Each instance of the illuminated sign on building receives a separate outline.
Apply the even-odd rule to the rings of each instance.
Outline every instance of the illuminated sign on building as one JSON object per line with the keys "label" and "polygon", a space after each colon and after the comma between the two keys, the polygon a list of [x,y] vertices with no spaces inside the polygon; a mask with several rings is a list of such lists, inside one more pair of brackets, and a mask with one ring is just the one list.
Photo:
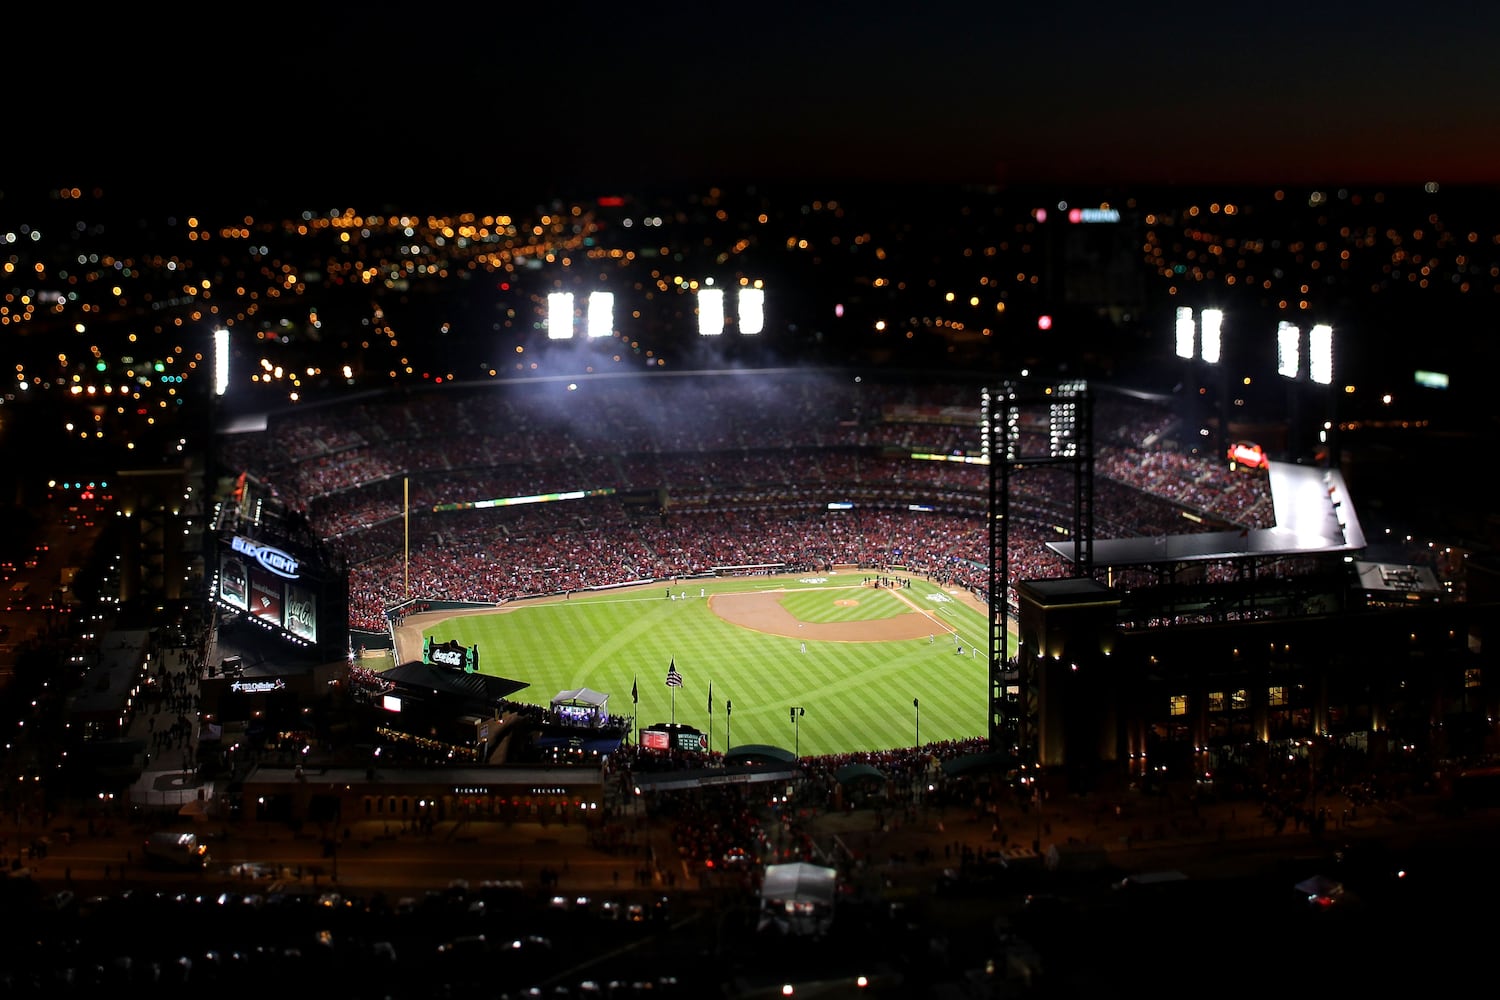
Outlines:
{"label": "illuminated sign on building", "polygon": [[1260,445],[1250,442],[1236,442],[1228,448],[1228,458],[1231,464],[1253,468],[1269,468],[1269,460]]}
{"label": "illuminated sign on building", "polygon": [[242,536],[235,536],[232,541],[232,550],[253,558],[266,569],[286,579],[299,579],[299,560],[282,550],[255,542]]}
{"label": "illuminated sign on building", "polygon": [[1068,216],[1070,223],[1076,224],[1081,223],[1089,224],[1096,223],[1118,223],[1121,215],[1117,209],[1109,208],[1074,208],[1069,210]]}
{"label": "illuminated sign on building", "polygon": [[285,689],[284,679],[279,679],[251,681],[236,681],[230,684],[230,690],[237,693],[266,693]]}
{"label": "illuminated sign on building", "polygon": [[435,665],[439,665],[472,673],[478,671],[478,649],[476,645],[466,647],[453,640],[445,642],[435,642],[431,636],[425,636],[423,642],[423,661]]}

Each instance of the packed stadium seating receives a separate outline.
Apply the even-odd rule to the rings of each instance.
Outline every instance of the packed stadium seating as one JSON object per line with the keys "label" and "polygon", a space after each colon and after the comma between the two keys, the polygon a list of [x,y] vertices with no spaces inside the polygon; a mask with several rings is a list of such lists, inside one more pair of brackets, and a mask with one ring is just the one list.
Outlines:
{"label": "packed stadium seating", "polygon": [[[384,609],[411,595],[491,602],[639,580],[689,576],[742,565],[902,567],[985,594],[989,559],[985,516],[990,470],[977,462],[922,460],[915,454],[976,458],[982,454],[979,385],[881,381],[814,372],[743,373],[615,379],[569,385],[535,382],[408,392],[270,416],[265,431],[228,438],[222,458],[227,468],[252,472],[286,507],[305,515],[317,534],[351,566],[350,625],[384,630]],[[1194,530],[1194,526],[1259,528],[1273,523],[1266,477],[1175,446],[1172,411],[1158,403],[1121,395],[1100,397],[1095,418],[1096,537],[1128,537]],[[1070,488],[1058,468],[1035,468],[1011,477],[1010,561],[1013,579],[1068,576],[1068,564],[1043,545],[1069,524]],[[593,492],[568,502],[473,506],[490,500]],[[1046,426],[1032,422],[1021,429],[1021,449],[1046,448]]]}

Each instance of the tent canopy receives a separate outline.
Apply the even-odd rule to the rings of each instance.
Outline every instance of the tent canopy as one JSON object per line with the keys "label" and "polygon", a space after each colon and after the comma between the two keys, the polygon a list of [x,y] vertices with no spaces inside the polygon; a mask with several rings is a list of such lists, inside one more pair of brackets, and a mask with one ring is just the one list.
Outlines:
{"label": "tent canopy", "polygon": [[802,862],[777,865],[768,865],[765,870],[761,894],[763,900],[770,901],[830,905],[834,902],[836,887],[836,869]]}
{"label": "tent canopy", "polygon": [[1013,765],[1012,755],[1005,751],[987,751],[969,754],[945,760],[940,766],[945,776],[954,777],[965,775],[987,773],[1006,770]]}
{"label": "tent canopy", "polygon": [[563,706],[604,709],[610,696],[584,687],[576,689],[561,691],[551,699],[552,707]]}
{"label": "tent canopy", "polygon": [[839,768],[835,776],[837,781],[841,784],[848,784],[862,780],[874,782],[884,782],[888,778],[880,770],[869,764],[860,762],[853,762]]}
{"label": "tent canopy", "polygon": [[726,753],[726,762],[772,764],[794,764],[797,758],[793,752],[777,746],[757,744],[746,744],[731,748]]}
{"label": "tent canopy", "polygon": [[1343,884],[1334,879],[1321,875],[1316,875],[1295,884],[1294,890],[1309,896],[1330,897],[1336,897],[1342,894],[1344,890]]}

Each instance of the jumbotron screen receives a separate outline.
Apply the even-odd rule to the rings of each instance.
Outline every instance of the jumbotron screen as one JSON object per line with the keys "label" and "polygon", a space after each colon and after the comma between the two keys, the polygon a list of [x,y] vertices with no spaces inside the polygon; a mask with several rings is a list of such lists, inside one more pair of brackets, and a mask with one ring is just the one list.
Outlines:
{"label": "jumbotron screen", "polygon": [[[327,609],[329,598],[325,591],[329,581],[307,573],[304,561],[287,550],[237,534],[222,539],[218,555],[218,574],[212,592],[221,606],[245,613],[299,644],[316,645],[320,643],[319,612]],[[331,633],[320,638],[331,640]]]}

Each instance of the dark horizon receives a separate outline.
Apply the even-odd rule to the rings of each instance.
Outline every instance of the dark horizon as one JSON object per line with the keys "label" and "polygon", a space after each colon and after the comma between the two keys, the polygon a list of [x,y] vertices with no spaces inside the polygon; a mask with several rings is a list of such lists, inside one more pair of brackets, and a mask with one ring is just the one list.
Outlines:
{"label": "dark horizon", "polygon": [[1268,5],[1254,11],[1202,9],[1151,20],[1111,5],[1079,0],[1038,11],[977,10],[969,4],[831,9],[770,3],[746,10],[707,5],[634,11],[592,4],[347,18],[307,8],[288,20],[248,11],[224,30],[185,20],[143,24],[124,10],[89,14],[89,31],[29,38],[10,65],[37,105],[17,108],[22,122],[4,186],[129,186],[142,198],[268,195],[344,205],[366,200],[431,204],[490,197],[567,198],[620,189],[747,184],[1326,186],[1491,185],[1500,183],[1500,132],[1493,128],[1490,96],[1500,92],[1500,68],[1486,47],[1500,31],[1500,12],[1373,4]]}

